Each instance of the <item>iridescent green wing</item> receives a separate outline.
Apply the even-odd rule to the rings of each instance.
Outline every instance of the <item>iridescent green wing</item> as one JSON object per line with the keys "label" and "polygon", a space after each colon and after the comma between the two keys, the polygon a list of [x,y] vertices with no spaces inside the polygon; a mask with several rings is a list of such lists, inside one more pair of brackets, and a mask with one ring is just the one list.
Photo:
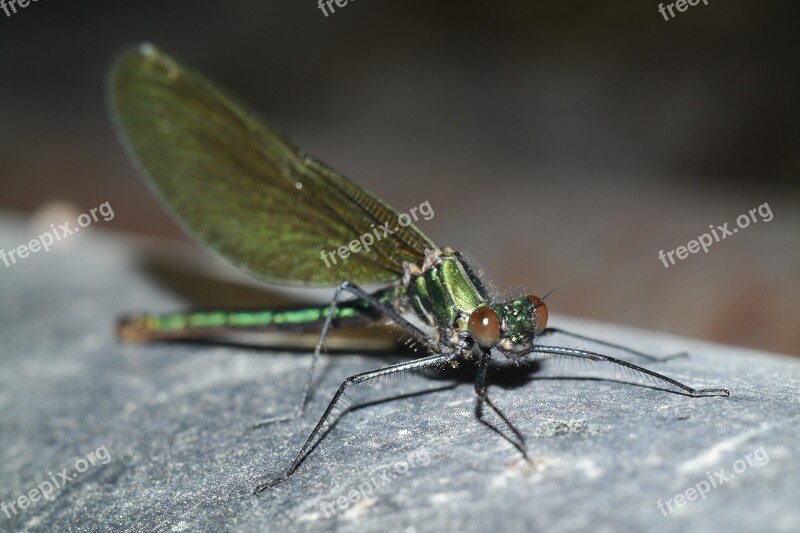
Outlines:
{"label": "iridescent green wing", "polygon": [[[360,284],[396,280],[402,273],[403,261],[421,263],[425,249],[435,245],[413,225],[399,227],[397,211],[318,160],[307,155],[256,118],[254,114],[198,74],[182,66],[147,43],[122,55],[112,70],[110,104],[121,137],[155,189],[188,230],[242,270],[271,282],[305,285],[334,285],[346,279]],[[369,252],[359,251],[327,268],[320,252],[337,249],[366,234],[372,234],[375,242]],[[378,240],[375,230],[386,223],[394,233]]]}

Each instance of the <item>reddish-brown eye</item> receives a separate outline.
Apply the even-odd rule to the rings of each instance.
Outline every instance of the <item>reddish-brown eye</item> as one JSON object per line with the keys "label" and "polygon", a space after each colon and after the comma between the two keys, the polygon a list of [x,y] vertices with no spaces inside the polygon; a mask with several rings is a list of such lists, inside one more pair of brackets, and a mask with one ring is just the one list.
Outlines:
{"label": "reddish-brown eye", "polygon": [[543,300],[533,295],[528,295],[527,297],[534,307],[535,320],[537,333],[541,333],[546,328],[548,317],[548,310]]}
{"label": "reddish-brown eye", "polygon": [[468,322],[468,333],[482,348],[492,348],[498,343],[500,334],[500,325],[498,317],[495,311],[486,306],[480,306],[473,311],[470,316]]}

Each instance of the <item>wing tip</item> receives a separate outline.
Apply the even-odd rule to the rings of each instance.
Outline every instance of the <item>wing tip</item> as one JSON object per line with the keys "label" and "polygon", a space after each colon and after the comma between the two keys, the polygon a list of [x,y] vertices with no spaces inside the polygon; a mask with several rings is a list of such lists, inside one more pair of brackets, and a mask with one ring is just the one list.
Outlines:
{"label": "wing tip", "polygon": [[142,72],[148,70],[154,67],[165,70],[173,78],[179,69],[176,63],[166,54],[160,49],[150,42],[142,42],[142,43],[131,45],[124,48],[117,54],[112,63],[110,71],[111,76],[115,77],[120,75],[127,70]]}
{"label": "wing tip", "polygon": [[139,44],[136,48],[139,54],[148,57],[153,57],[161,54],[161,53],[156,46],[149,42],[144,42]]}

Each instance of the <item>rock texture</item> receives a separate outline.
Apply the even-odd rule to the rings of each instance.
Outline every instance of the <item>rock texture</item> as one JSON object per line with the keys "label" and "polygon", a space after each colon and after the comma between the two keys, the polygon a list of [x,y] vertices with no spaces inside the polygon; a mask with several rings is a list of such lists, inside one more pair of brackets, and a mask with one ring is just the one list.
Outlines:
{"label": "rock texture", "polygon": [[[609,369],[556,361],[518,371],[497,369],[489,394],[525,437],[531,461],[526,463],[512,445],[475,420],[473,386],[463,376],[414,377],[356,391],[352,396],[361,406],[347,413],[289,481],[255,497],[250,492],[257,482],[285,468],[345,376],[398,359],[340,354],[326,359],[304,418],[257,430],[250,427],[260,417],[294,408],[309,360],[307,355],[223,346],[175,345],[121,345],[114,336],[114,318],[130,310],[175,308],[185,304],[138,269],[137,255],[126,240],[89,229],[47,253],[37,253],[9,267],[0,263],[0,354],[0,530],[17,531],[221,531],[225,530],[458,531],[800,531],[800,462],[796,453],[799,437],[800,364],[795,359],[554,316],[551,324],[663,355],[687,349],[692,357],[644,365],[697,387],[729,387],[732,397],[693,398],[657,389]],[[0,228],[0,246],[8,249],[31,240],[35,231],[6,218]],[[588,345],[564,339],[572,347]]]}

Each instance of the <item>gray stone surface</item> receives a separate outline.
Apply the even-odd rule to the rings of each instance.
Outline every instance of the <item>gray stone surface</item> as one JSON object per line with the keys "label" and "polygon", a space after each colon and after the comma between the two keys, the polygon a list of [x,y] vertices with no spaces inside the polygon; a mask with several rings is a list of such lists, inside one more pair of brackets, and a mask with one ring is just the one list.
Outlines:
{"label": "gray stone surface", "polygon": [[[800,531],[800,463],[797,456],[800,364],[794,359],[554,316],[550,323],[663,354],[688,349],[692,358],[648,365],[695,386],[731,388],[732,398],[692,398],[642,385],[625,384],[626,377],[567,363],[545,363],[540,370],[515,381],[499,374],[490,394],[526,437],[533,464],[522,462],[516,449],[475,420],[472,385],[450,376],[386,382],[353,395],[364,406],[346,415],[289,482],[257,497],[250,495],[255,482],[282,470],[301,444],[337,386],[347,375],[385,364],[385,359],[357,355],[328,357],[304,419],[254,431],[248,427],[261,416],[293,407],[308,363],[307,356],[238,348],[177,345],[137,346],[119,344],[114,335],[114,317],[129,310],[178,308],[185,303],[140,271],[135,253],[123,238],[88,228],[84,233],[8,268],[0,263],[0,362],[0,502],[14,502],[65,468],[71,479],[47,501],[41,499],[9,517],[0,510],[0,531],[190,530],[495,531]],[[730,480],[678,508],[674,498],[722,470]],[[31,239],[35,230],[3,218],[0,246],[8,249]],[[675,513],[661,514],[656,501],[671,499]],[[80,462],[91,452],[96,464]]]}

